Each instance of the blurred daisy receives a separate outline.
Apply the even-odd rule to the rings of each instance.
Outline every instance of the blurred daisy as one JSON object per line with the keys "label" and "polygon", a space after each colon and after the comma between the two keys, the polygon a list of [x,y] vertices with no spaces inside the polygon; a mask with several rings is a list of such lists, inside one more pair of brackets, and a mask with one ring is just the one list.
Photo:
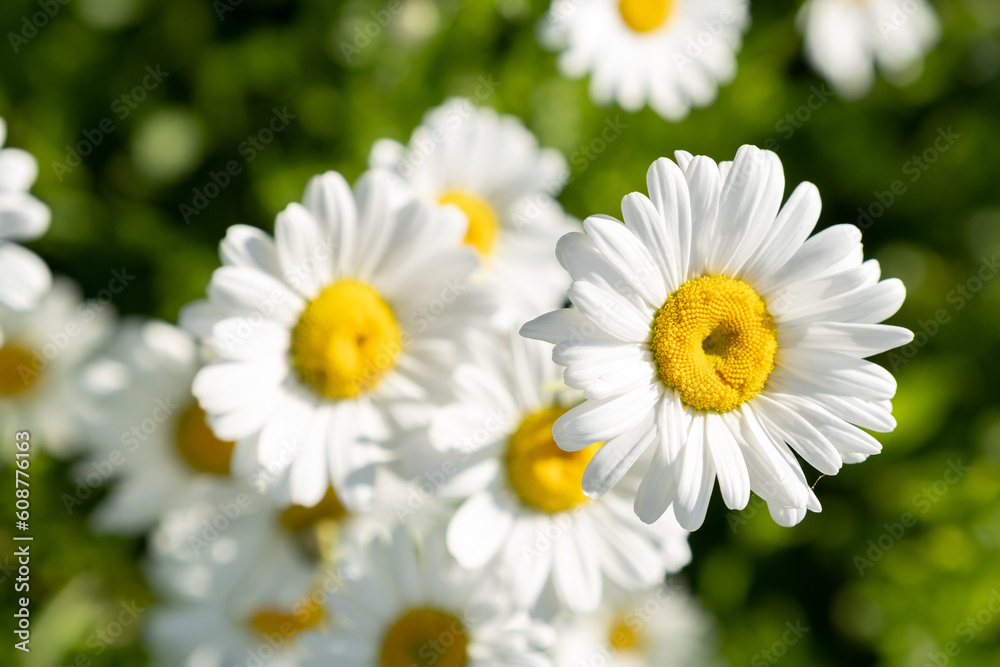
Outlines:
{"label": "blurred daisy", "polygon": [[513,591],[523,605],[533,605],[548,583],[560,603],[574,611],[591,611],[600,603],[605,576],[626,589],[640,590],[662,581],[666,572],[676,572],[691,560],[686,533],[669,514],[649,526],[640,522],[631,511],[638,480],[631,477],[601,498],[593,501],[581,491],[581,480],[606,474],[606,457],[613,449],[600,450],[600,442],[573,452],[563,452],[552,439],[552,424],[582,399],[577,392],[561,392],[561,369],[548,359],[547,346],[515,337],[503,352],[497,342],[477,346],[485,351],[474,365],[460,367],[456,380],[462,402],[435,415],[430,434],[433,445],[443,451],[464,451],[451,480],[441,486],[442,495],[466,498],[450,521],[447,532],[448,548],[462,566],[477,570],[492,562],[509,570]]}
{"label": "blurred daisy", "polygon": [[372,166],[387,168],[400,177],[417,196],[434,205],[457,207],[468,221],[462,241],[477,251],[483,261],[478,277],[501,298],[508,317],[519,322],[562,304],[569,281],[552,259],[551,248],[559,237],[578,228],[553,197],[561,191],[569,175],[564,157],[554,149],[540,149],[536,139],[517,117],[497,114],[492,108],[475,108],[468,99],[453,99],[427,113],[423,123],[414,132],[407,146],[391,140],[376,141],[370,159]]}
{"label": "blurred daisy", "polygon": [[331,621],[322,608],[326,595],[343,584],[341,571],[322,560],[321,554],[300,540],[301,534],[315,535],[318,526],[341,520],[343,509],[329,502],[315,509],[293,508],[282,511],[247,486],[237,492],[219,487],[190,500],[186,507],[170,510],[150,538],[149,577],[164,604],[151,611],[147,630],[154,664],[223,667],[240,664],[298,665],[303,654],[299,638],[304,632],[322,630]]}
{"label": "blurred daisy", "polygon": [[[37,255],[11,241],[30,241],[42,236],[49,227],[51,215],[48,207],[27,192],[38,177],[38,164],[34,156],[20,149],[12,148],[2,148],[6,139],[6,122],[0,117],[0,305],[18,311],[23,311],[34,307],[42,296],[51,288],[52,278],[48,266]],[[4,331],[0,327],[0,345],[3,345]]]}
{"label": "blurred daisy", "polygon": [[890,401],[897,386],[890,372],[863,359],[911,341],[911,331],[877,324],[897,311],[905,297],[904,285],[895,279],[881,281],[876,261],[863,262],[860,231],[852,225],[836,225],[808,238],[822,208],[815,185],[801,183],[779,211],[784,189],[783,167],[775,154],[744,145],[731,164],[677,152],[678,164],[662,158],[647,173],[648,197],[635,192],[623,198],[624,225],[609,216],[592,216],[585,221],[586,234],[569,234],[557,245],[557,256],[575,280],[568,293],[575,308],[552,312],[526,324],[521,333],[557,344],[552,357],[566,368],[566,384],[583,389],[588,400],[559,418],[552,429],[557,443],[567,451],[583,450],[602,440],[601,472],[584,478],[584,492],[597,497],[609,490],[652,442],[657,447],[635,499],[635,511],[646,522],[655,520],[672,504],[680,524],[691,531],[701,526],[716,479],[728,508],[744,508],[752,489],[766,501],[776,522],[788,526],[821,509],[793,452],[824,474],[835,475],[844,463],[856,463],[881,450],[878,442],[861,428],[884,432],[894,428]]}
{"label": "blurred daisy", "polygon": [[924,55],[930,51],[939,39],[940,25],[933,7],[925,0],[807,0],[798,14],[798,26],[804,37],[806,55],[813,67],[819,71],[844,98],[858,99],[870,91],[874,83],[876,62],[887,79],[900,86],[916,79],[922,71]]}
{"label": "blurred daisy", "polygon": [[556,667],[580,667],[599,664],[610,667],[705,667],[724,664],[718,655],[711,616],[681,587],[659,585],[637,594],[611,589],[599,609],[589,614],[562,614],[555,623],[558,639],[554,651]]}
{"label": "blurred daisy", "polygon": [[441,539],[429,538],[418,543],[405,530],[397,530],[391,542],[373,541],[357,564],[358,576],[349,578],[338,594],[330,595],[325,612],[335,620],[329,637],[314,635],[302,639],[313,656],[304,664],[317,666],[335,664],[339,667],[429,667],[434,664],[443,667],[547,667],[553,663],[545,651],[554,639],[550,627],[532,619],[516,606],[501,581],[487,571],[465,571],[449,558]]}
{"label": "blurred daisy", "polygon": [[80,388],[82,365],[109,334],[113,320],[110,308],[100,301],[81,302],[80,289],[68,279],[59,278],[33,309],[26,312],[15,312],[0,306],[0,326],[7,335],[0,349],[0,423],[3,433],[24,430],[32,432],[32,440],[52,453],[61,456],[68,454],[78,444],[80,427],[89,407],[89,398]]}
{"label": "blurred daisy", "polygon": [[748,0],[554,0],[540,27],[540,39],[547,48],[560,51],[558,67],[566,77],[577,78],[591,74],[590,97],[601,106],[616,102],[628,112],[638,111],[647,103],[664,119],[678,121],[686,117],[692,107],[706,107],[716,99],[718,85],[730,82],[737,72],[736,54],[741,47],[743,34],[750,22]]}
{"label": "blurred daisy", "polygon": [[205,415],[191,394],[191,382],[200,365],[195,343],[185,331],[160,321],[129,321],[122,326],[107,355],[88,364],[82,383],[97,400],[100,409],[91,417],[88,432],[93,447],[87,460],[77,467],[81,476],[96,474],[102,478],[115,477],[115,484],[92,518],[99,530],[128,533],[145,531],[167,510],[183,506],[212,488],[236,490],[240,484],[229,475],[234,444],[216,438],[205,421]]}
{"label": "blurred daisy", "polygon": [[388,175],[375,171],[362,176],[354,193],[339,174],[332,172],[313,178],[305,191],[305,205],[292,204],[277,216],[274,240],[257,229],[240,225],[231,227],[220,247],[224,266],[216,270],[208,289],[209,301],[190,305],[181,316],[186,326],[201,336],[217,359],[197,373],[192,388],[218,439],[236,441],[235,462],[254,462],[275,473],[271,485],[279,499],[307,506],[315,505],[332,484],[348,507],[357,509],[372,501],[376,465],[386,458],[386,448],[395,431],[426,421],[435,405],[446,400],[447,379],[466,329],[492,314],[495,304],[472,291],[467,280],[479,264],[474,252],[459,245],[465,224],[457,210],[436,211],[415,200],[390,205]]}

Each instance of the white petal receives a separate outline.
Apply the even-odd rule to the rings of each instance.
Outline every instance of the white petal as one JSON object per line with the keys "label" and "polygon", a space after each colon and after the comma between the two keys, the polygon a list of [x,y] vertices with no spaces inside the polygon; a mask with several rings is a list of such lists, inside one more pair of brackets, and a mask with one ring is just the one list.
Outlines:
{"label": "white petal", "polygon": [[676,498],[673,507],[678,523],[687,530],[694,531],[701,527],[705,517],[714,486],[716,477],[714,462],[710,455],[707,442],[706,423],[704,419],[694,419],[689,432],[689,438],[679,458],[679,479]]}
{"label": "white petal", "polygon": [[742,510],[749,501],[750,487],[750,480],[745,459],[732,432],[719,414],[709,412],[706,416],[706,437],[710,452],[716,468],[720,490],[727,506],[731,509]]}
{"label": "white petal", "polygon": [[506,539],[513,523],[514,518],[510,511],[500,506],[492,490],[485,490],[472,496],[461,505],[448,524],[447,533],[447,542],[449,551],[462,566],[468,569],[478,569],[485,566],[499,551]]}
{"label": "white petal", "polygon": [[599,249],[639,295],[643,297],[650,306],[657,309],[663,305],[667,296],[661,271],[649,253],[636,236],[617,220],[603,216],[591,216],[584,221],[585,231]]}
{"label": "white petal", "polygon": [[656,432],[651,418],[637,426],[608,440],[604,444],[594,456],[588,465],[583,476],[582,485],[584,493],[593,498],[600,498],[621,480],[656,437]]}

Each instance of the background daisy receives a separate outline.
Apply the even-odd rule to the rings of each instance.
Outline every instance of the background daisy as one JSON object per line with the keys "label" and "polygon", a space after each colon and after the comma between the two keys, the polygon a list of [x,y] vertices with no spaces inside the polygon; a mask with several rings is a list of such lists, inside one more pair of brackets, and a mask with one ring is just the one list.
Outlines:
{"label": "background daisy", "polygon": [[582,665],[603,664],[611,667],[706,667],[726,664],[717,652],[713,619],[683,587],[674,583],[652,587],[644,591],[627,593],[614,587],[610,588],[600,608],[589,614],[561,614],[554,623],[558,638],[554,651],[555,667],[578,667]]}
{"label": "background daisy", "polygon": [[[0,306],[0,324],[6,336],[0,351],[0,423],[5,434],[28,429],[39,446],[58,456],[67,456],[80,444],[81,425],[92,405],[90,396],[81,387],[83,365],[109,335],[114,319],[111,307],[99,301],[81,301],[80,289],[68,279],[58,278],[51,289],[34,308],[26,312],[16,312]],[[6,444],[4,451],[9,451],[13,444]],[[13,437],[4,439],[6,443],[13,443]]]}
{"label": "background daisy", "polygon": [[414,130],[407,146],[386,138],[375,143],[370,158],[371,166],[390,169],[418,197],[434,206],[454,206],[466,217],[467,225],[462,242],[476,250],[482,261],[477,277],[498,295],[505,310],[499,317],[519,322],[561,304],[568,283],[545,249],[576,226],[555,199],[570,175],[565,159],[556,149],[540,148],[534,135],[515,116],[501,115],[487,107],[476,108],[469,99],[453,99],[426,113],[422,124]]}
{"label": "background daisy", "polygon": [[[51,215],[49,208],[27,192],[38,177],[38,163],[34,156],[18,148],[3,148],[7,135],[7,126],[4,119],[0,117],[0,304],[20,312],[30,308],[50,289],[52,281],[51,273],[43,260],[33,253],[10,241],[30,241],[42,236],[49,227]],[[0,346],[5,332],[0,327]]]}
{"label": "background daisy", "polygon": [[465,571],[448,556],[442,540],[430,537],[417,543],[406,530],[396,530],[391,542],[373,541],[360,559],[353,562],[355,569],[338,593],[329,596],[327,610],[335,621],[329,637],[311,636],[304,639],[313,656],[304,664],[325,665],[333,661],[345,667],[409,667],[413,665],[545,667],[553,663],[544,651],[554,640],[552,629],[520,609],[499,580],[489,571]]}
{"label": "background daisy", "polygon": [[798,26],[804,37],[806,54],[813,67],[829,81],[839,94],[848,99],[860,98],[869,92],[874,84],[876,64],[891,82],[901,85],[911,82],[922,73],[924,57],[939,40],[940,24],[932,5],[925,0],[806,0],[799,13]]}
{"label": "background daisy", "polygon": [[[584,472],[600,447],[599,442],[575,454],[561,451],[552,438],[552,424],[582,398],[562,385],[560,369],[548,359],[548,346],[516,338],[499,343],[483,339],[474,363],[461,367],[456,377],[457,392],[463,402],[441,411],[431,424],[430,439],[454,467],[451,478],[440,486],[441,495],[464,499],[447,527],[447,546],[458,562],[469,569],[500,568],[509,573],[515,595],[523,604],[532,605],[547,586],[562,605],[574,611],[591,611],[600,603],[605,577],[630,590],[641,590],[661,581],[666,572],[676,572],[692,558],[685,533],[669,515],[648,526],[632,514],[631,502],[639,479],[628,479],[598,501],[587,498],[580,490]],[[603,462],[598,460],[593,465],[600,470]]]}
{"label": "background daisy", "polygon": [[736,55],[742,44],[742,35],[750,23],[748,2],[744,0],[554,0],[540,27],[541,42],[550,49],[559,51],[558,67],[566,77],[577,78],[590,74],[589,96],[602,107],[616,101],[626,111],[635,112],[647,104],[664,119],[675,121],[685,118],[691,109],[710,105],[716,98],[718,86],[729,83],[737,72]]}

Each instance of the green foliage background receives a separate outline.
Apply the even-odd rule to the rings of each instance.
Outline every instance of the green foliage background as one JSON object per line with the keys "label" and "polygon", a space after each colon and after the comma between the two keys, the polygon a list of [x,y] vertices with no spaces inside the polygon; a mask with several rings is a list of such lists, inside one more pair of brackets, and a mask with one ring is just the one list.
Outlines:
{"label": "green foliage background", "polygon": [[[309,175],[331,168],[353,180],[364,169],[371,143],[379,137],[407,138],[426,110],[453,95],[475,95],[484,80],[500,84],[481,102],[521,117],[539,138],[570,156],[574,176],[560,199],[573,215],[618,214],[621,196],[644,187],[647,165],[679,148],[728,160],[744,142],[777,149],[785,165],[788,189],[801,180],[816,182],[825,200],[821,226],[858,220],[897,179],[905,192],[865,227],[866,254],[882,261],[883,275],[903,278],[910,296],[893,323],[929,333],[936,315],[946,321],[901,354],[880,359],[898,376],[897,432],[881,437],[885,453],[816,484],[824,511],[791,530],[776,527],[758,502],[731,514],[716,497],[704,528],[691,537],[696,559],[683,575],[718,620],[722,650],[733,665],[772,665],[764,653],[797,621],[810,629],[779,658],[782,665],[934,665],[932,655],[951,641],[960,652],[952,665],[1000,665],[1000,619],[984,611],[1000,584],[1000,281],[968,282],[1000,252],[1000,5],[994,0],[935,0],[945,31],[917,83],[900,89],[882,82],[860,103],[812,97],[824,84],[804,63],[794,17],[798,4],[787,0],[756,2],[736,81],[722,90],[716,103],[678,124],[664,122],[647,109],[634,115],[592,105],[584,81],[565,81],[534,37],[545,0],[409,0],[383,30],[371,15],[392,6],[378,0],[67,0],[43,28],[24,42],[24,19],[43,11],[37,0],[5,0],[0,6],[0,113],[9,123],[8,145],[30,149],[42,165],[35,192],[54,209],[51,232],[32,246],[60,273],[76,278],[93,297],[121,267],[137,277],[114,303],[120,312],[175,320],[179,306],[201,295],[217,260],[216,245],[229,225],[246,222],[271,231],[274,214],[299,197]],[[94,635],[117,615],[122,601],[150,602],[140,571],[141,541],[90,534],[85,518],[100,492],[70,515],[58,498],[75,487],[72,464],[40,456],[33,461],[35,548],[32,586],[35,634],[26,665],[134,665],[146,662],[139,638],[143,617],[106,648]],[[242,171],[187,223],[181,210],[233,159]],[[285,108],[296,118],[249,162],[239,146]],[[62,174],[68,152],[106,119],[114,127],[76,168]],[[143,82],[147,66],[169,73],[134,109],[114,103]],[[4,473],[0,542],[10,544],[12,481]],[[10,627],[12,581],[1,570],[4,628]],[[595,142],[608,121],[628,125],[614,141]],[[945,152],[933,152],[934,139],[949,129],[960,136]],[[14,665],[11,636],[5,629],[0,662]],[[909,161],[929,149],[935,160],[924,172]],[[954,484],[949,465],[969,467]],[[895,538],[906,512],[916,521]]]}

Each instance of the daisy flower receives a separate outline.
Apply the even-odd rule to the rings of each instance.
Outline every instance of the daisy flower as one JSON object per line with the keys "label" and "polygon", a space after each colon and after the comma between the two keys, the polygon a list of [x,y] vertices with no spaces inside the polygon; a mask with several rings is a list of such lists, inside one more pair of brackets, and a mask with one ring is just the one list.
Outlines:
{"label": "daisy flower", "polygon": [[882,280],[875,260],[863,261],[860,230],[851,225],[835,225],[809,237],[821,210],[819,193],[813,184],[801,183],[781,208],[784,186],[783,168],[776,154],[744,145],[731,164],[677,152],[677,164],[661,157],[647,172],[648,197],[635,192],[622,199],[624,225],[609,216],[593,216],[584,221],[585,234],[571,234],[561,239],[555,252],[574,280],[568,294],[575,308],[554,311],[526,324],[521,333],[556,344],[552,358],[566,368],[565,382],[584,391],[587,401],[557,419],[552,432],[563,450],[576,451],[604,442],[583,478],[583,491],[597,498],[612,488],[651,443],[656,447],[636,496],[634,509],[643,521],[655,521],[671,504],[681,525],[692,531],[701,526],[716,479],[728,508],[744,508],[752,489],[767,502],[774,520],[788,527],[821,508],[794,454],[826,475],[836,474],[844,463],[857,463],[880,451],[880,444],[861,428],[885,432],[894,428],[890,402],[897,385],[889,372],[864,358],[910,342],[911,331],[878,323],[896,312],[906,297],[900,280]]}
{"label": "daisy flower", "polygon": [[540,39],[547,48],[559,51],[558,67],[565,76],[576,79],[591,74],[590,98],[603,107],[615,100],[625,111],[638,111],[647,103],[665,120],[678,121],[686,117],[692,107],[705,107],[714,102],[719,84],[730,83],[737,71],[736,55],[742,45],[742,35],[750,23],[748,0],[554,0],[541,25]]}
{"label": "daisy flower", "polygon": [[315,538],[322,533],[321,527],[341,520],[343,509],[331,502],[310,510],[295,507],[282,510],[247,486],[237,493],[219,486],[189,500],[187,506],[170,510],[150,538],[149,578],[164,602],[151,612],[147,632],[155,664],[224,667],[241,664],[298,665],[304,653],[299,639],[303,633],[322,630],[331,621],[322,607],[326,595],[340,586],[342,577],[337,567],[324,564]]}
{"label": "daisy flower", "polygon": [[485,352],[474,364],[463,365],[455,376],[461,403],[439,411],[430,428],[430,442],[442,452],[464,452],[455,462],[451,480],[441,486],[441,495],[465,498],[447,527],[447,546],[458,562],[468,569],[480,569],[491,563],[509,572],[513,594],[526,606],[533,605],[547,586],[561,604],[574,611],[592,611],[600,602],[605,577],[630,590],[641,590],[663,580],[665,573],[678,571],[691,560],[686,533],[669,514],[648,526],[637,519],[632,511],[632,499],[639,481],[631,476],[600,499],[592,500],[581,491],[581,482],[587,465],[601,466],[600,442],[570,453],[560,450],[552,438],[552,424],[583,398],[575,391],[567,391],[561,380],[561,369],[549,360],[547,345],[515,337],[502,347],[496,340],[477,346]]}
{"label": "daisy flower", "polygon": [[455,207],[468,220],[462,242],[475,249],[484,262],[476,277],[498,295],[509,319],[519,322],[561,305],[569,281],[552,259],[550,249],[562,234],[579,229],[554,198],[561,190],[570,174],[564,158],[556,149],[539,148],[537,140],[516,116],[499,115],[494,109],[474,107],[468,99],[453,99],[428,112],[406,146],[391,140],[380,140],[374,145],[370,160],[373,166],[389,169],[420,198],[435,206]]}
{"label": "daisy flower", "polygon": [[132,533],[145,532],[165,511],[182,506],[211,489],[228,489],[235,495],[239,484],[230,474],[233,443],[217,439],[206,423],[205,415],[191,394],[191,384],[200,364],[195,342],[187,332],[161,321],[130,321],[123,324],[107,354],[89,363],[83,374],[83,385],[100,406],[86,427],[92,452],[77,469],[82,478],[116,479],[108,495],[91,519],[101,531]]}
{"label": "daisy flower", "polygon": [[459,245],[466,224],[457,210],[435,210],[413,199],[391,204],[388,175],[373,170],[362,177],[353,193],[341,175],[330,171],[309,181],[303,205],[293,203],[277,216],[274,239],[255,228],[240,225],[230,228],[221,246],[222,267],[215,272],[208,288],[208,300],[187,307],[181,317],[186,326],[200,335],[215,358],[194,377],[193,391],[218,439],[236,441],[235,463],[248,462],[277,471],[270,486],[280,500],[313,507],[332,484],[348,507],[356,510],[372,501],[376,465],[386,460],[389,443],[398,431],[426,422],[435,405],[446,402],[447,379],[466,330],[491,316],[496,304],[475,291],[467,280],[479,264],[474,252]]}
{"label": "daisy flower", "polygon": [[83,365],[110,332],[113,320],[110,308],[100,301],[81,302],[80,288],[67,279],[59,278],[33,309],[25,312],[15,312],[0,306],[0,326],[7,336],[0,348],[0,424],[4,433],[25,430],[32,432],[32,440],[56,455],[67,455],[75,445],[90,403],[80,384]]}
{"label": "daisy flower", "polygon": [[[48,266],[36,254],[10,241],[15,240],[31,241],[43,235],[49,226],[51,216],[49,208],[27,192],[38,177],[38,164],[34,156],[22,150],[14,148],[2,148],[6,139],[6,122],[0,117],[0,304],[14,310],[23,311],[32,308],[51,287],[52,279]],[[0,345],[3,345],[4,332],[0,327]]]}
{"label": "daisy flower", "polygon": [[874,83],[876,63],[887,78],[898,85],[909,83],[918,77],[922,70],[924,57],[938,41],[940,32],[939,20],[931,4],[925,0],[807,0],[798,14],[798,26],[804,36],[806,56],[814,68],[821,73],[842,96],[849,99],[858,99],[870,91]]}
{"label": "daisy flower", "polygon": [[325,610],[333,619],[333,627],[328,637],[313,634],[302,639],[312,655],[305,665],[337,665],[341,667],[432,667],[548,667],[552,660],[544,652],[554,639],[550,626],[534,620],[515,604],[500,580],[487,571],[466,571],[450,558],[439,535],[417,541],[403,529],[396,530],[391,541],[374,540],[354,566],[357,576],[348,577],[343,588],[329,597]]}
{"label": "daisy flower", "polygon": [[554,623],[558,638],[554,649],[555,667],[580,667],[599,664],[610,667],[705,667],[724,664],[718,656],[714,635],[714,624],[709,614],[680,586],[662,584],[637,593],[614,589],[609,590],[599,609],[589,614],[560,614]]}

